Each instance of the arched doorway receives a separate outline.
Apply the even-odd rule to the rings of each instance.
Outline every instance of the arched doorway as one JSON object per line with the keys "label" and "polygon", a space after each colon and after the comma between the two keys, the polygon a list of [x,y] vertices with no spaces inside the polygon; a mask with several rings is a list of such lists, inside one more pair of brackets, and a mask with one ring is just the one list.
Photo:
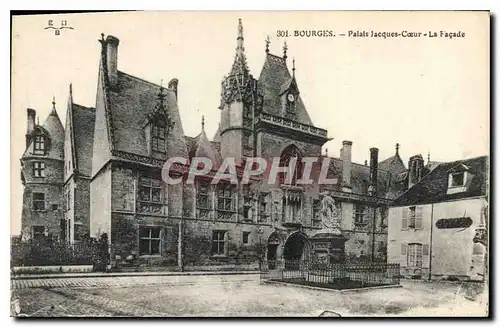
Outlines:
{"label": "arched doorway", "polygon": [[307,236],[303,233],[299,232],[295,232],[288,237],[285,243],[284,247],[283,256],[286,262],[289,261],[306,261],[310,259],[311,253],[311,245]]}

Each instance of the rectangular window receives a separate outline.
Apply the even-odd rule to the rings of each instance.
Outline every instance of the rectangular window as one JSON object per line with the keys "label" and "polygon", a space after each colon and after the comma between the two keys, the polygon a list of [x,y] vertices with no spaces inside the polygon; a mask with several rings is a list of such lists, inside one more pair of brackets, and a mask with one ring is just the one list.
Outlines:
{"label": "rectangular window", "polygon": [[418,268],[422,267],[423,248],[422,244],[412,243],[413,244],[408,244],[407,257],[407,263],[408,267],[418,267]]}
{"label": "rectangular window", "polygon": [[249,244],[249,238],[250,232],[243,232],[243,244]]}
{"label": "rectangular window", "polygon": [[423,228],[422,227],[422,207],[416,206],[411,206],[413,207],[409,207],[409,213],[408,228],[419,229]]}
{"label": "rectangular window", "polygon": [[364,205],[360,204],[355,204],[354,207],[354,220],[355,224],[366,224],[365,218],[366,214],[366,208]]}
{"label": "rectangular window", "polygon": [[225,255],[226,253],[226,249],[225,244],[226,246],[226,242],[225,240],[227,231],[218,230],[214,230],[212,236],[212,254],[215,255]]}
{"label": "rectangular window", "polygon": [[261,193],[259,196],[259,218],[261,222],[266,221],[267,221],[268,214],[267,211],[267,193]]}
{"label": "rectangular window", "polygon": [[161,250],[161,227],[139,227],[139,255],[159,255]]}
{"label": "rectangular window", "polygon": [[44,136],[35,136],[34,145],[34,154],[45,155],[45,140]]}
{"label": "rectangular window", "polygon": [[45,209],[45,193],[33,193],[32,203],[33,205],[33,210],[36,211],[44,211]]}
{"label": "rectangular window", "polygon": [[249,188],[248,185],[244,185],[243,190],[243,217],[246,221],[247,220],[251,219],[250,214],[251,216],[250,210],[251,212],[253,199]]}
{"label": "rectangular window", "polygon": [[223,220],[232,220],[234,216],[235,209],[235,196],[234,189],[233,185],[225,183],[219,183],[217,186],[217,203],[218,219]]}
{"label": "rectangular window", "polygon": [[151,146],[153,151],[165,153],[166,149],[165,148],[165,127],[160,125],[161,124],[156,124],[152,126],[152,136],[151,140],[152,140]]}
{"label": "rectangular window", "polygon": [[45,163],[43,162],[34,162],[33,171],[34,178],[35,177],[45,177]]}
{"label": "rectangular window", "polygon": [[160,176],[154,175],[143,175],[139,178],[138,197],[138,204],[137,209],[139,212],[162,213],[163,205],[163,189],[161,180]]}
{"label": "rectangular window", "polygon": [[451,187],[459,187],[464,185],[464,173],[462,172],[458,173],[455,173],[451,175]]}
{"label": "rectangular window", "polygon": [[210,183],[209,181],[201,180],[203,181],[198,181],[197,186],[197,200],[196,204],[198,209],[202,209],[209,210],[211,209],[211,202],[209,188],[210,190]]}
{"label": "rectangular window", "polygon": [[32,237],[34,241],[39,241],[43,239],[45,235],[45,226],[32,226]]}

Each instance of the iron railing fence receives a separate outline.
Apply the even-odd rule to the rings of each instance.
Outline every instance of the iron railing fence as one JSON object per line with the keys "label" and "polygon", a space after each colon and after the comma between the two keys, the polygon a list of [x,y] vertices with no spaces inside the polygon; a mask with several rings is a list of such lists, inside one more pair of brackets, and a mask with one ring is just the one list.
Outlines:
{"label": "iron railing fence", "polygon": [[400,282],[400,269],[399,264],[375,263],[351,264],[353,263],[339,264],[329,264],[311,261],[298,261],[276,260],[274,261],[263,261],[260,266],[260,277],[262,281],[271,280],[271,281],[292,282],[309,285],[325,286],[339,289],[388,285],[398,285]]}

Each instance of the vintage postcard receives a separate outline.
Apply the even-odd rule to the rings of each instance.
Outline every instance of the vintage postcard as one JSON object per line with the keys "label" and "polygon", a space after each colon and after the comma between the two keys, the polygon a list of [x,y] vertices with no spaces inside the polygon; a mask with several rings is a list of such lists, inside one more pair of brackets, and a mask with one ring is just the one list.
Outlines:
{"label": "vintage postcard", "polygon": [[489,283],[490,93],[490,13],[478,11],[256,12],[150,12],[14,15],[12,22],[11,180],[11,316],[18,317],[432,317],[436,316],[489,317]]}

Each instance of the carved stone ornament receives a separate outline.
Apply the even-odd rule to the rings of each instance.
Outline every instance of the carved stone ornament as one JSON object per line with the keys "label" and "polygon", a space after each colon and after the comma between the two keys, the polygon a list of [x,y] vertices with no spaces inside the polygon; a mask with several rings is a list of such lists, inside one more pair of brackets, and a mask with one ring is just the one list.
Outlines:
{"label": "carved stone ornament", "polygon": [[323,194],[323,199],[322,197],[321,204],[320,213],[322,221],[322,227],[328,229],[332,228],[336,229],[340,228],[340,211],[335,202],[333,198],[328,194]]}

